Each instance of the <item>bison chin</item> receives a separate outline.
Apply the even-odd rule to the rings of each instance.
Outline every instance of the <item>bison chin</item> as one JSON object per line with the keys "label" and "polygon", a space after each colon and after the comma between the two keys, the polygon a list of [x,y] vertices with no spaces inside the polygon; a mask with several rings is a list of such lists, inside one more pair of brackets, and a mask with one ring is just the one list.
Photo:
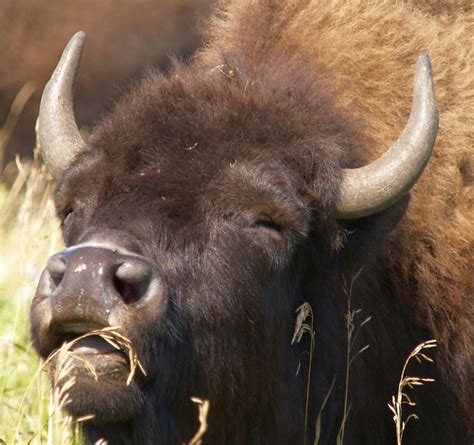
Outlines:
{"label": "bison chin", "polygon": [[86,416],[93,416],[92,423],[122,423],[131,419],[139,411],[143,401],[143,396],[138,386],[133,380],[127,385],[127,380],[130,373],[130,367],[128,359],[124,353],[114,348],[100,337],[86,337],[73,345],[66,355],[58,354],[52,359],[51,366],[53,384],[56,391],[60,394],[67,395],[67,402],[64,407],[74,418]]}

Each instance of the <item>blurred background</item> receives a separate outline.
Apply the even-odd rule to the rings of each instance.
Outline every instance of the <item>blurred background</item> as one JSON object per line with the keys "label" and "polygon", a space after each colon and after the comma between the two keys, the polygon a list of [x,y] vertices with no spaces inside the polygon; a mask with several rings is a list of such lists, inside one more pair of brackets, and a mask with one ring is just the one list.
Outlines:
{"label": "blurred background", "polygon": [[209,13],[211,0],[0,0],[0,123],[4,124],[3,137],[0,137],[0,170],[18,154],[22,157],[31,156],[35,138],[34,129],[42,90],[53,70],[68,39],[78,30],[86,31],[86,45],[76,85],[75,110],[79,126],[93,126],[121,95],[130,83],[141,76],[148,68],[154,67],[166,70],[170,54],[186,59],[193,53],[201,41],[199,27]]}

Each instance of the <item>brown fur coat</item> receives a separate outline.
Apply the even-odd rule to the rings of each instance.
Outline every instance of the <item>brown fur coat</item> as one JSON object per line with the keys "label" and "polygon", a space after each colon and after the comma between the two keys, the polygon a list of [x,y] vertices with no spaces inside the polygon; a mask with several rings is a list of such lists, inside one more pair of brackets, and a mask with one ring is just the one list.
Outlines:
{"label": "brown fur coat", "polygon": [[315,0],[281,2],[276,0],[222,2],[221,13],[214,17],[208,37],[208,44],[197,57],[200,61],[217,66],[222,63],[221,48],[231,49],[253,55],[256,63],[291,48],[292,56],[305,58],[330,85],[339,90],[340,104],[352,107],[365,124],[365,134],[373,140],[373,150],[368,159],[376,158],[395,140],[406,122],[410,108],[414,67],[417,56],[426,50],[432,59],[437,99],[440,112],[440,126],[433,156],[426,170],[412,192],[409,210],[391,239],[390,248],[382,261],[392,264],[393,280],[399,283],[398,299],[410,310],[416,311],[440,346],[442,366],[464,401],[467,416],[472,415],[474,397],[472,377],[474,373],[474,275],[472,270],[474,253],[474,7],[471,2],[379,1],[375,2],[331,0],[323,2]]}

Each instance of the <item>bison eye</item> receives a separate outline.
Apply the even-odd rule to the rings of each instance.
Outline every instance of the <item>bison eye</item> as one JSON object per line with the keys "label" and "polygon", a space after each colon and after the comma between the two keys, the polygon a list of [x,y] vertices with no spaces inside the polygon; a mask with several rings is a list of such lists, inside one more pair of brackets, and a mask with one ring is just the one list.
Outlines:
{"label": "bison eye", "polygon": [[263,217],[259,219],[254,223],[255,227],[273,231],[273,232],[277,232],[279,235],[282,231],[282,227],[271,219],[271,218],[267,217]]}
{"label": "bison eye", "polygon": [[61,212],[59,216],[61,220],[61,227],[62,227],[70,221],[74,211],[74,209],[72,206],[68,206]]}

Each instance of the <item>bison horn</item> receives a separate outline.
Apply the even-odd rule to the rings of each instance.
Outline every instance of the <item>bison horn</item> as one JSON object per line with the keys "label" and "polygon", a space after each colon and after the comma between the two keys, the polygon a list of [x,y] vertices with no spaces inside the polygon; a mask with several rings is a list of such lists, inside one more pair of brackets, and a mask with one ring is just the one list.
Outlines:
{"label": "bison horn", "polygon": [[421,54],[417,61],[414,82],[413,104],[408,122],[397,141],[379,158],[367,165],[359,168],[344,170],[339,198],[336,204],[336,217],[342,219],[352,219],[367,216],[382,211],[398,201],[414,185],[421,174],[430,157],[437,133],[438,123],[438,114],[435,97],[430,59],[427,54]]}
{"label": "bison horn", "polygon": [[77,153],[81,151],[84,143],[75,120],[73,108],[73,90],[74,82],[79,66],[84,44],[85,36],[84,32],[77,32],[71,39],[64,50],[60,60],[51,78],[45,87],[41,101],[38,122],[38,139],[43,159],[54,179],[58,179],[67,168]]}

